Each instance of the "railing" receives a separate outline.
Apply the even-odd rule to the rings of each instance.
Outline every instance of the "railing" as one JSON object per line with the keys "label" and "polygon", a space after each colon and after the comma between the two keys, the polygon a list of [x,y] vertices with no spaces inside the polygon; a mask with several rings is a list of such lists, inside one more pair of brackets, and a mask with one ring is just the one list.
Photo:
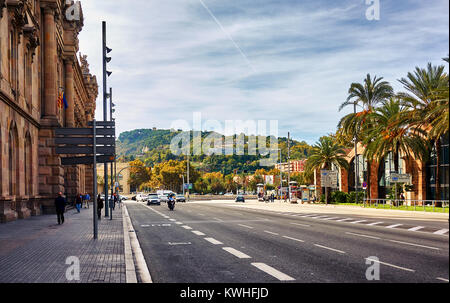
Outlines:
{"label": "railing", "polygon": [[448,212],[449,206],[449,200],[418,200],[396,199],[364,199],[363,207],[371,207],[389,209],[402,209],[418,211],[441,212],[445,213]]}

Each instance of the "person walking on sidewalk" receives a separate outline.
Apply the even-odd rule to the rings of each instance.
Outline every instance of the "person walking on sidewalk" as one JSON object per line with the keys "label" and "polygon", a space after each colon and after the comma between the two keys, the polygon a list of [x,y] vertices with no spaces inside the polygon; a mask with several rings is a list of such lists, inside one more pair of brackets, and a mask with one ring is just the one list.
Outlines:
{"label": "person walking on sidewalk", "polygon": [[63,197],[61,192],[60,192],[55,200],[55,206],[57,215],[58,225],[64,224],[64,216],[65,208],[67,203],[65,198]]}
{"label": "person walking on sidewalk", "polygon": [[87,192],[84,197],[85,203],[86,203],[85,208],[88,208],[89,209],[90,196]]}
{"label": "person walking on sidewalk", "polygon": [[82,205],[82,195],[80,194],[78,194],[76,198],[76,208],[78,212],[79,213],[80,213]]}
{"label": "person walking on sidewalk", "polygon": [[97,211],[98,219],[102,220],[101,219],[101,210],[103,209],[104,205],[103,198],[102,200],[100,193],[97,198]]}

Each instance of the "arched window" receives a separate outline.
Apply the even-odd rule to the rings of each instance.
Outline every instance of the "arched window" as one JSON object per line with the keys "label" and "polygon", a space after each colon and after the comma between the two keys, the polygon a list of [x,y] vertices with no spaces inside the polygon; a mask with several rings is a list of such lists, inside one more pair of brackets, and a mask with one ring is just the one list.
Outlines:
{"label": "arched window", "polygon": [[33,165],[32,158],[32,142],[31,137],[29,133],[27,133],[25,141],[24,156],[25,166],[24,164],[25,182],[25,194],[29,196],[33,195],[33,178],[32,163]]}
{"label": "arched window", "polygon": [[382,160],[379,166],[378,177],[378,192],[380,199],[385,199],[389,193],[392,186],[390,182],[390,178],[392,173],[398,173],[401,174],[405,173],[404,161],[401,159],[400,154],[398,159],[399,171],[397,172],[395,170],[395,163],[393,153],[389,151],[389,153],[385,158],[383,162]]}
{"label": "arched window", "polygon": [[17,130],[15,126],[16,125],[12,125],[9,132],[8,156],[9,182],[9,192],[10,196],[19,195],[19,167],[18,141]]}

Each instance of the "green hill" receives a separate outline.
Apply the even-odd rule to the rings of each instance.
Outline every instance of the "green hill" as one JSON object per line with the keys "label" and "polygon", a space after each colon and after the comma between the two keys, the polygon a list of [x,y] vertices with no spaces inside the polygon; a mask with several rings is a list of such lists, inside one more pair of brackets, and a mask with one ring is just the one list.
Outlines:
{"label": "green hill", "polygon": [[[170,146],[172,139],[182,131],[161,130],[155,129],[138,129],[120,134],[117,144],[117,149],[118,157],[123,161],[131,161],[135,159],[141,159],[148,166],[153,166],[156,164],[170,160],[182,160],[186,158],[185,156],[177,156],[171,153]],[[245,155],[239,156],[235,155],[231,156],[217,155],[211,155],[191,156],[191,160],[193,164],[198,170],[207,172],[216,171],[220,171],[226,174],[232,173],[236,169],[241,170],[254,171],[261,168],[258,161],[263,157],[248,155],[246,143]],[[299,142],[291,139],[291,159],[304,159],[308,157],[312,148],[305,142]],[[282,158],[283,162],[287,162],[287,138],[279,138],[278,140],[282,153]],[[202,132],[202,138],[209,136],[212,132]],[[248,142],[249,137],[245,136],[245,142]],[[224,138],[226,136],[218,135]]]}

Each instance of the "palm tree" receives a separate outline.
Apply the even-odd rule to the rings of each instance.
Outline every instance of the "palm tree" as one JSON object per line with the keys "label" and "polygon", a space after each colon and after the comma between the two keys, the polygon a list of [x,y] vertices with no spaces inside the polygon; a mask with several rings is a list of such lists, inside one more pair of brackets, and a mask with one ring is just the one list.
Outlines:
{"label": "palm tree", "polygon": [[371,121],[373,121],[373,127],[366,132],[366,136],[363,142],[366,146],[364,156],[371,161],[375,160],[379,162],[392,152],[394,161],[395,171],[399,172],[399,158],[400,154],[408,156],[415,155],[421,159],[425,159],[428,152],[428,146],[427,142],[424,138],[425,132],[421,130],[412,131],[409,127],[409,124],[401,118],[406,112],[405,108],[398,99],[392,98],[388,101],[384,101],[382,106],[378,108],[371,115]]}
{"label": "palm tree", "polygon": [[342,129],[343,134],[354,136],[358,131],[368,127],[367,116],[373,111],[376,106],[394,95],[394,91],[391,85],[382,78],[377,78],[376,76],[372,79],[369,73],[363,83],[352,83],[348,92],[348,99],[340,106],[339,111],[350,105],[359,105],[363,109],[361,112],[349,114],[342,118],[338,125],[338,129]]}
{"label": "palm tree", "polygon": [[[448,131],[448,95],[449,81],[448,76],[444,71],[445,66],[433,66],[430,62],[426,69],[416,67],[414,73],[408,73],[407,78],[403,78],[398,82],[402,83],[407,92],[398,94],[403,104],[409,111],[405,117],[404,121],[408,121],[409,125],[416,131],[425,130],[428,132],[427,137],[430,141],[434,141],[436,152],[437,161],[436,172],[436,198],[440,197],[441,188],[440,183],[440,158],[441,142],[440,138]],[[448,60],[448,57],[443,60]]]}
{"label": "palm tree", "polygon": [[[333,164],[339,167],[347,169],[348,167],[348,163],[346,159],[346,154],[343,147],[337,143],[330,137],[322,137],[313,147],[311,155],[308,159],[306,165],[308,171],[314,171],[318,169],[331,169]],[[326,203],[328,203],[328,192],[326,187]]]}

